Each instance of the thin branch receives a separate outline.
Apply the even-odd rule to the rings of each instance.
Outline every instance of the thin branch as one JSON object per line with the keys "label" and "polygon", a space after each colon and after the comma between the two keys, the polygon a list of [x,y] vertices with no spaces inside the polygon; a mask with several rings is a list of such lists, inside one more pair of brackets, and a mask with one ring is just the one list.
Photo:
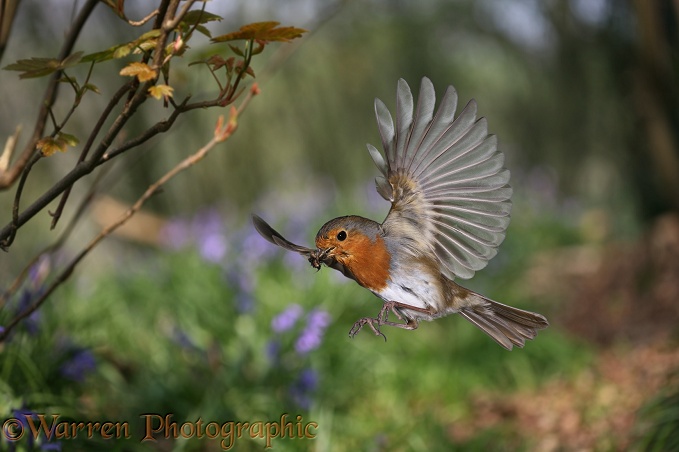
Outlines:
{"label": "thin branch", "polygon": [[142,196],[116,221],[104,229],[81,250],[62,271],[56,278],[27,309],[16,315],[0,334],[0,342],[4,342],[15,327],[25,318],[29,316],[38,309],[53,292],[70,277],[76,267],[100,242],[125,223],[142,208],[146,201],[159,191],[163,185],[180,173],[194,165],[204,158],[217,144],[230,138],[237,128],[236,117],[242,113],[249,103],[256,91],[251,89],[238,109],[234,109],[234,113],[227,126],[221,128],[222,120],[221,116],[212,139],[196,152],[183,160],[154,183],[148,187]]}
{"label": "thin branch", "polygon": [[188,0],[184,5],[181,11],[170,21],[166,21],[163,25],[163,30],[167,32],[174,30],[182,19],[197,0]]}
{"label": "thin branch", "polygon": [[[123,97],[132,87],[134,81],[130,81],[122,86],[114,95],[107,105],[102,114],[99,118],[88,138],[78,159],[77,165],[81,164],[86,158],[97,136],[113,109],[120,101]],[[52,215],[52,220],[50,229],[54,229],[62,214],[73,186],[71,184],[64,192],[60,200],[58,207]]]}
{"label": "thin branch", "polygon": [[19,208],[21,196],[29,173],[34,164],[42,158],[42,153],[38,153],[33,155],[33,156],[26,166],[24,171],[22,173],[17,189],[12,209],[12,220],[9,226],[10,228],[9,235],[0,241],[0,249],[6,252],[14,240],[17,231],[21,225],[19,223]]}
{"label": "thin branch", "polygon": [[74,215],[69,221],[57,240],[46,247],[34,256],[5,291],[0,294],[0,311],[10,297],[16,292],[23,282],[34,264],[44,255],[53,253],[60,248],[70,236],[75,227],[89,205],[94,198],[99,184],[103,178],[109,171],[111,167],[106,165],[97,175],[88,192],[79,204]]}
{"label": "thin branch", "polygon": [[[59,79],[61,75],[61,71],[56,71],[50,78],[47,89],[41,103],[42,106],[37,119],[32,136],[15,163],[8,171],[0,173],[0,190],[10,188],[23,171],[35,151],[35,147],[38,140],[43,136],[48,114],[51,107],[55,102],[59,86]],[[97,0],[87,0],[67,35],[64,43],[57,58],[63,60],[70,55],[80,32],[88,19],[94,8],[100,2]]]}
{"label": "thin branch", "polygon": [[129,24],[136,27],[141,26],[145,24],[155,17],[159,15],[159,10],[157,9],[153,11],[148,15],[142,19],[138,21],[134,21],[129,19],[126,17],[125,18],[128,24]]}
{"label": "thin branch", "polygon": [[139,146],[159,133],[163,133],[170,129],[180,114],[186,111],[183,107],[185,107],[190,97],[186,97],[182,103],[177,106],[168,119],[160,121],[135,138],[129,140],[110,152],[106,152],[102,157],[102,161],[107,161],[123,153],[132,148]]}

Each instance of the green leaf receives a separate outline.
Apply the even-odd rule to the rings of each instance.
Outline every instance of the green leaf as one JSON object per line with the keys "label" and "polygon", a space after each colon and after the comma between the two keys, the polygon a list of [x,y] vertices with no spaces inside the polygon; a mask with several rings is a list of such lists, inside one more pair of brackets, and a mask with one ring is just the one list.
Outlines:
{"label": "green leaf", "polygon": [[96,85],[89,83],[87,83],[84,87],[85,90],[88,90],[98,94],[102,94],[101,93],[99,89]]}
{"label": "green leaf", "polygon": [[239,47],[229,44],[229,46],[234,53],[239,56],[244,57],[244,55],[242,51]]}
{"label": "green leaf", "polygon": [[264,43],[275,41],[288,42],[303,35],[307,30],[294,27],[278,27],[280,22],[270,21],[268,22],[258,22],[242,26],[238,31],[212,38],[212,42],[216,43],[237,40],[258,40]]}
{"label": "green leaf", "polygon": [[78,138],[73,135],[62,132],[57,133],[57,139],[63,142],[67,145],[72,147],[77,145],[79,142]]}
{"label": "green leaf", "polygon": [[205,27],[202,25],[197,25],[195,29],[199,32],[208,37],[208,38],[212,38],[211,32]]}
{"label": "green leaf", "polygon": [[203,10],[191,10],[185,14],[185,15],[182,19],[181,23],[191,26],[196,25],[204,24],[213,21],[221,21],[224,19],[222,17],[208,12]]}
{"label": "green leaf", "polygon": [[127,43],[116,45],[106,50],[89,54],[83,57],[79,62],[102,62],[113,58],[117,59],[122,58],[130,54],[134,50],[140,48],[145,51],[151,48],[155,45],[155,40],[160,34],[160,30],[154,29],[143,34],[136,39]]}
{"label": "green leaf", "polygon": [[20,79],[42,77],[50,74],[56,71],[75,65],[81,60],[82,52],[77,52],[65,58],[63,61],[53,58],[38,58],[34,57],[29,59],[21,59],[14,63],[4,67],[3,69],[22,72],[20,75]]}
{"label": "green leaf", "polygon": [[72,67],[78,64],[81,60],[84,52],[80,51],[74,53],[70,55],[61,62],[61,68],[65,68]]}

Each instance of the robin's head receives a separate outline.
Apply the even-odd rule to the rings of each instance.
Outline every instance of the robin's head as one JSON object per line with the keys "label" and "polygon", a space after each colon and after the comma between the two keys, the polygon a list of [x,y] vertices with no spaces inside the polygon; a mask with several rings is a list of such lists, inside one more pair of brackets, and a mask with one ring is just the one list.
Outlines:
{"label": "robin's head", "polygon": [[341,258],[343,256],[353,255],[362,252],[364,248],[375,243],[380,232],[380,226],[375,222],[359,216],[344,216],[329,221],[324,225],[320,229],[316,236],[315,242],[319,253],[329,257]]}
{"label": "robin's head", "polygon": [[317,248],[315,254],[310,261],[314,267],[319,268],[321,262],[325,262],[329,259],[337,261],[352,273],[359,283],[367,287],[374,287],[381,286],[387,277],[390,261],[390,255],[386,247],[381,226],[375,222],[359,216],[346,216],[333,219],[322,226],[317,235],[315,241]]}

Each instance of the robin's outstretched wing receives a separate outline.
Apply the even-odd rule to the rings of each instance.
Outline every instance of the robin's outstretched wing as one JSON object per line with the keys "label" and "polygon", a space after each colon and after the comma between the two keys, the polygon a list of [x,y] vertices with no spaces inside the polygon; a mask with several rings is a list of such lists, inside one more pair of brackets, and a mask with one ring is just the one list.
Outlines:
{"label": "robin's outstretched wing", "polygon": [[381,196],[392,202],[392,207],[383,224],[384,228],[399,236],[408,238],[412,243],[411,249],[415,250],[424,243],[431,248],[442,263],[444,273],[450,277],[471,278],[475,271],[482,269],[497,252],[497,248],[504,239],[510,217],[512,188],[508,185],[509,172],[504,166],[504,155],[497,150],[497,138],[493,135],[488,135],[486,118],[476,119],[477,108],[475,100],[470,101],[457,118],[453,118],[457,103],[457,92],[450,85],[434,115],[435,93],[431,81],[425,77],[422,81],[416,110],[410,88],[402,78],[398,83],[395,125],[384,103],[376,98],[375,107],[378,124],[387,161],[374,146],[368,145],[368,150],[383,176],[376,179],[377,189]]}

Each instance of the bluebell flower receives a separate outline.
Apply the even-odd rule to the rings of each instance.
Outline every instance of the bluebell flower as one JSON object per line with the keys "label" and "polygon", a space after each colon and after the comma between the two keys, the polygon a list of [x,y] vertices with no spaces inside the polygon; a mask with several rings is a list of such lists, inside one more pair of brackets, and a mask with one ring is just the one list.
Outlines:
{"label": "bluebell flower", "polygon": [[40,450],[45,451],[55,451],[60,452],[62,449],[62,443],[53,439],[46,442],[43,442],[40,447]]}
{"label": "bluebell flower", "polygon": [[294,402],[300,407],[307,410],[310,408],[312,400],[311,396],[318,384],[318,375],[316,371],[310,368],[308,369],[304,369],[290,388],[290,394]]}
{"label": "bluebell flower", "polygon": [[218,263],[222,261],[228,250],[228,246],[224,231],[224,223],[219,213],[216,209],[208,209],[197,214],[192,221],[192,234],[197,244],[198,250],[202,258],[209,262]]}
{"label": "bluebell flower", "polygon": [[190,227],[187,221],[183,219],[172,219],[163,226],[160,232],[160,240],[163,245],[174,250],[178,250],[183,248],[188,245],[188,244],[191,239],[191,232]]}
{"label": "bluebell flower", "polygon": [[305,354],[317,348],[321,345],[324,333],[330,321],[330,315],[324,310],[317,309],[312,311],[308,314],[306,327],[298,338],[295,344],[296,351],[300,354]]}
{"label": "bluebell flower", "polygon": [[[26,330],[30,335],[34,335],[38,333],[42,315],[39,310],[34,310],[28,317],[24,319],[23,324]],[[39,293],[34,293],[27,289],[24,289],[21,294],[16,310],[16,315],[18,315],[30,308],[33,301]]]}
{"label": "bluebell flower", "polygon": [[255,287],[254,278],[250,269],[239,266],[236,268],[231,268],[226,273],[226,278],[228,282],[235,291],[235,304],[236,308],[239,313],[247,313],[252,311],[254,307],[254,299],[253,294]]}
{"label": "bluebell flower", "polygon": [[279,358],[281,345],[279,341],[275,339],[268,341],[266,348],[266,354],[270,361],[277,362]]}
{"label": "bluebell flower", "polygon": [[289,330],[294,327],[294,326],[303,313],[303,310],[301,306],[297,304],[293,304],[288,306],[284,311],[272,319],[271,326],[272,330],[277,333],[281,333]]}
{"label": "bluebell flower", "polygon": [[[38,419],[34,412],[28,409],[23,404],[23,407],[19,409],[12,409],[12,417],[17,419],[22,425],[23,432],[30,432],[30,428],[26,416],[31,417],[37,421]],[[31,450],[33,447],[35,439],[32,434],[24,434],[27,438],[27,442],[28,450]],[[9,446],[13,446],[16,444],[12,441]],[[9,437],[5,432],[4,437],[7,438]]]}
{"label": "bluebell flower", "polygon": [[173,326],[172,337],[173,341],[182,347],[182,348],[190,350],[194,350],[198,349],[194,342],[188,334],[183,330],[176,326]]}
{"label": "bluebell flower", "polygon": [[76,382],[82,382],[88,373],[92,372],[96,367],[96,361],[94,356],[90,350],[83,348],[77,348],[71,355],[68,360],[61,365],[60,372],[63,377]]}
{"label": "bluebell flower", "polygon": [[28,274],[28,281],[30,282],[32,291],[37,292],[42,289],[44,283],[51,270],[51,258],[49,254],[42,254],[34,264],[30,268]]}
{"label": "bluebell flower", "polygon": [[247,222],[245,226],[239,232],[236,236],[235,242],[238,247],[238,258],[242,263],[245,268],[254,268],[266,261],[278,252],[278,247],[274,246],[262,237],[255,229],[251,222]]}
{"label": "bluebell flower", "polygon": [[222,261],[227,252],[227,242],[225,237],[218,233],[211,233],[204,236],[198,237],[198,247],[201,257],[205,260],[212,263],[218,263]]}

